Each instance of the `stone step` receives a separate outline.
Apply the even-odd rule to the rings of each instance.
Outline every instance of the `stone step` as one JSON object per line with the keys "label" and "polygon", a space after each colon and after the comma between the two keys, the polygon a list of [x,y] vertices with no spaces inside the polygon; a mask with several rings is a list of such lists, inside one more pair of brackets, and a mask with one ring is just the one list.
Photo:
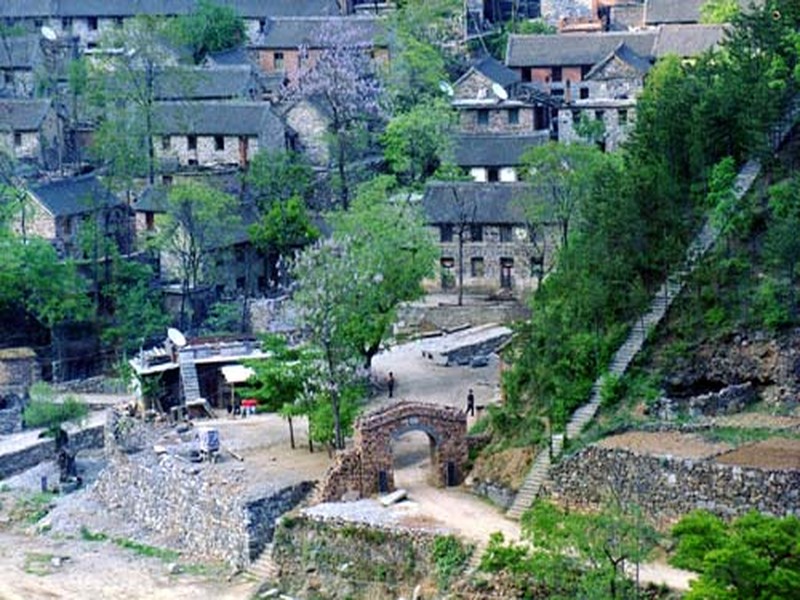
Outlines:
{"label": "stone step", "polygon": [[248,572],[254,576],[260,581],[269,580],[276,580],[280,574],[280,568],[274,561],[272,555],[272,546],[270,543],[262,552],[259,556],[256,561],[252,562],[248,568]]}

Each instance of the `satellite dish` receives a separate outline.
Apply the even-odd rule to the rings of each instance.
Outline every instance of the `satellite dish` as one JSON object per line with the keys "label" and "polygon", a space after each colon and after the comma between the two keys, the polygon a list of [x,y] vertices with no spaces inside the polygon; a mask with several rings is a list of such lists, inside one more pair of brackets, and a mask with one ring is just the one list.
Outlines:
{"label": "satellite dish", "polygon": [[182,332],[175,328],[168,328],[167,332],[167,336],[170,341],[177,347],[183,347],[187,344],[187,340]]}
{"label": "satellite dish", "polygon": [[494,94],[501,100],[507,100],[509,96],[507,91],[498,83],[493,83],[491,88]]}
{"label": "satellite dish", "polygon": [[50,27],[45,25],[40,28],[40,32],[43,37],[47,40],[51,42],[57,41],[57,35],[55,31]]}
{"label": "satellite dish", "polygon": [[454,96],[454,90],[452,86],[446,81],[443,80],[439,82],[439,88],[442,92],[448,96]]}

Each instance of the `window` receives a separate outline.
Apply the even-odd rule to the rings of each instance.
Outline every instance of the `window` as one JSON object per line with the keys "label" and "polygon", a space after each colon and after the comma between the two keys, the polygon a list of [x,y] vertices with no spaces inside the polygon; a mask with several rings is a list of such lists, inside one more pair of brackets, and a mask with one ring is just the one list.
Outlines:
{"label": "window", "polygon": [[162,150],[166,151],[170,150],[171,146],[171,141],[170,136],[162,136],[161,140],[161,144]]}
{"label": "window", "polygon": [[66,217],[63,221],[63,232],[65,236],[69,236],[72,232],[72,220],[70,217]]}
{"label": "window", "polygon": [[513,287],[513,270],[514,262],[513,258],[503,257],[500,260],[500,284],[501,288],[508,289]]}
{"label": "window", "polygon": [[561,97],[564,95],[564,91],[561,87],[556,89],[552,89],[551,91],[551,95],[557,97]]}
{"label": "window", "polygon": [[585,87],[581,87],[579,91],[579,95],[580,99],[588,99],[590,95],[590,93],[589,88]]}
{"label": "window", "polygon": [[582,65],[581,68],[581,79],[584,79],[589,72],[591,71],[592,65]]}
{"label": "window", "polygon": [[499,169],[495,167],[488,167],[487,170],[487,182],[499,182]]}
{"label": "window", "polygon": [[540,279],[543,273],[543,268],[542,259],[539,257],[531,257],[530,262],[530,276],[537,279]]}
{"label": "window", "polygon": [[573,124],[578,124],[580,121],[580,111],[578,110],[573,109],[571,112],[572,120]]}
{"label": "window", "polygon": [[455,285],[455,278],[454,274],[455,260],[451,257],[444,257],[440,259],[441,275],[441,285],[443,289],[452,289]]}
{"label": "window", "polygon": [[173,176],[171,175],[162,175],[162,184],[166,186],[172,185],[173,181]]}
{"label": "window", "polygon": [[602,110],[596,110],[595,113],[595,119],[601,121],[605,120],[604,119],[604,111]]}
{"label": "window", "polygon": [[440,242],[444,243],[453,241],[453,226],[450,224],[444,224],[440,226]]}
{"label": "window", "polygon": [[476,225],[474,224],[470,226],[470,240],[474,242],[483,242],[483,229],[482,225],[478,224]]}
{"label": "window", "polygon": [[266,19],[262,18],[263,19],[259,19],[259,33],[261,34],[265,33],[266,27]]}
{"label": "window", "polygon": [[274,66],[275,70],[284,70],[285,66],[285,60],[283,52],[274,52]]}
{"label": "window", "polygon": [[532,80],[532,70],[529,68],[525,68],[521,69],[521,74],[522,82],[531,82]]}
{"label": "window", "polygon": [[35,28],[40,29],[44,24],[44,20],[41,18],[35,18],[33,22]]}
{"label": "window", "polygon": [[124,22],[122,17],[118,16],[117,16],[113,18],[113,24],[115,28],[120,29],[123,27]]}
{"label": "window", "polygon": [[514,125],[519,124],[519,108],[513,108],[508,110],[508,124]]}
{"label": "window", "polygon": [[71,28],[72,24],[72,18],[70,17],[65,17],[61,19],[62,29],[67,29]]}
{"label": "window", "polygon": [[14,82],[14,73],[11,71],[7,71],[3,73],[4,83],[7,85],[12,85]]}
{"label": "window", "polygon": [[471,277],[483,277],[485,272],[484,263],[483,257],[472,257],[470,263],[470,271]]}
{"label": "window", "polygon": [[224,136],[220,135],[215,135],[214,138],[215,151],[224,151],[225,147],[225,143]]}
{"label": "window", "polygon": [[195,135],[191,135],[187,136],[187,144],[188,150],[193,151],[197,149],[197,136]]}
{"label": "window", "polygon": [[623,108],[619,109],[618,110],[618,122],[620,126],[625,126],[628,122],[628,110]]}
{"label": "window", "polygon": [[511,225],[499,225],[499,234],[500,242],[505,243],[511,242],[513,238],[513,229]]}
{"label": "window", "polygon": [[89,31],[96,31],[98,28],[98,18],[95,16],[91,16],[87,18],[87,23]]}
{"label": "window", "polygon": [[563,76],[561,67],[553,67],[551,71],[551,77],[553,82],[561,82]]}
{"label": "window", "polygon": [[489,110],[477,110],[477,124],[480,126],[487,126],[489,123]]}
{"label": "window", "polygon": [[13,140],[15,145],[13,146],[18,147],[22,146],[22,134],[19,132],[14,132]]}

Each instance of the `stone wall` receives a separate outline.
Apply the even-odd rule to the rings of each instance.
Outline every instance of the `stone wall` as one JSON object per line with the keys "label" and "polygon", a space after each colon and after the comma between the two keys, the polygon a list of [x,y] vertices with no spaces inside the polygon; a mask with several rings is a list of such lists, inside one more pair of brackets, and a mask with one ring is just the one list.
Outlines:
{"label": "stone wall", "polygon": [[333,600],[348,598],[411,598],[417,585],[436,576],[431,550],[438,533],[432,531],[406,528],[367,526],[337,519],[324,519],[301,515],[281,518],[275,535],[273,558],[280,570],[280,583],[283,591],[305,598],[326,598]]}
{"label": "stone wall", "polygon": [[529,318],[530,314],[529,309],[524,304],[514,301],[495,302],[469,303],[459,307],[453,304],[437,306],[417,304],[403,306],[399,308],[395,327],[396,333],[404,333],[437,330],[448,330],[468,323],[474,326],[492,323],[509,323]]}
{"label": "stone wall", "polygon": [[637,455],[627,450],[590,446],[561,462],[550,471],[550,480],[543,490],[543,495],[566,504],[586,507],[601,504],[611,488],[625,501],[635,503],[658,525],[668,524],[694,509],[705,509],[726,518],[742,515],[752,509],[780,516],[797,513],[800,505],[800,471],[759,469],[719,464],[709,460],[696,460]]}
{"label": "stone wall", "polygon": [[[55,459],[55,443],[53,438],[42,438],[31,444],[22,446],[17,450],[5,453],[0,458],[0,480],[33,467],[42,462]],[[93,448],[102,448],[104,438],[102,425],[97,426],[88,427],[69,434],[69,445],[73,450],[78,451]]]}
{"label": "stone wall", "polygon": [[[275,519],[295,507],[309,492],[313,484],[306,482],[291,486],[257,492],[248,488],[246,469],[223,463],[193,463],[181,457],[168,454],[157,455],[152,449],[152,436],[145,426],[135,425],[135,436],[127,433],[123,441],[120,436],[107,435],[108,464],[93,487],[95,497],[127,519],[162,535],[162,542],[193,558],[224,561],[236,567],[244,567],[257,557],[273,537]],[[116,429],[110,423],[108,430]]]}

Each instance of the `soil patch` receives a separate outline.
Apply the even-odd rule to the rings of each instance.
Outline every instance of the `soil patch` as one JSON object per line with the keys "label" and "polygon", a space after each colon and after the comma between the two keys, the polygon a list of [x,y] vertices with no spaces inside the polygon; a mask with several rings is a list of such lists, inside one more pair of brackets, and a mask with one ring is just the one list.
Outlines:
{"label": "soil patch", "polygon": [[728,451],[732,448],[729,444],[708,442],[696,434],[684,434],[677,432],[628,432],[603,439],[597,445],[602,448],[625,449],[640,455],[670,456],[680,458],[705,459]]}
{"label": "soil patch", "polygon": [[800,470],[800,440],[778,438],[774,438],[740,447],[716,458],[715,462],[722,464],[766,469],[783,470]]}
{"label": "soil patch", "polygon": [[478,480],[494,482],[517,491],[522,485],[534,458],[534,448],[530,447],[523,448],[512,448],[486,456],[480,456],[476,459],[475,464],[471,472],[471,476]]}

